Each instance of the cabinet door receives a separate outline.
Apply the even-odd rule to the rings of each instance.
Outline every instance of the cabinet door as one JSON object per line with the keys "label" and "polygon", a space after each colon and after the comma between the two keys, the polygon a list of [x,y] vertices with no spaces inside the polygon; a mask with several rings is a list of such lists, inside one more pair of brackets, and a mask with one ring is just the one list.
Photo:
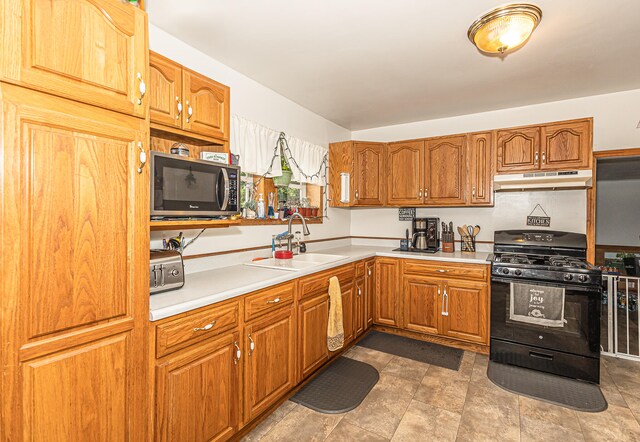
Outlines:
{"label": "cabinet door", "polygon": [[442,334],[446,336],[476,343],[488,344],[488,286],[484,283],[449,280],[444,287],[442,302]]}
{"label": "cabinet door", "polygon": [[4,117],[1,122],[2,156],[2,238],[12,238],[2,244],[2,268],[6,275],[0,282],[2,317],[0,334],[2,365],[2,429],[7,439],[20,440],[28,433],[35,439],[62,440],[146,440],[148,409],[146,330],[148,321],[149,176],[147,167],[138,174],[138,143],[146,143],[144,120],[7,84],[0,84]]}
{"label": "cabinet door", "polygon": [[403,328],[414,331],[433,334],[438,333],[441,314],[440,307],[441,287],[441,282],[435,279],[421,277],[419,276],[403,276],[403,304],[404,308],[403,321]]}
{"label": "cabinet door", "polygon": [[246,351],[245,366],[245,373],[244,422],[248,422],[256,417],[280,398],[295,385],[295,320],[293,308],[288,308],[283,311],[275,314],[271,314],[245,327],[245,347]]}
{"label": "cabinet door", "polygon": [[365,329],[367,329],[373,325],[374,315],[374,305],[376,285],[375,271],[375,259],[370,259],[365,264],[365,288],[364,286],[365,294],[364,306],[365,322]]}
{"label": "cabinet door", "polygon": [[214,138],[228,140],[230,124],[229,113],[229,106],[230,92],[229,87],[208,78],[193,71],[183,68],[183,97],[184,101],[183,120],[183,129]]}
{"label": "cabinet door", "polygon": [[383,205],[384,201],[384,145],[379,143],[354,143],[354,150],[355,190],[355,197],[356,205],[372,206],[373,205]]}
{"label": "cabinet door", "polygon": [[184,109],[184,105],[182,97],[182,66],[172,61],[153,52],[150,52],[149,67],[149,96],[150,118],[151,122],[165,125],[180,128],[182,123],[182,113]]}
{"label": "cabinet door", "polygon": [[146,115],[147,98],[141,98],[141,83],[147,81],[147,15],[141,10],[113,0],[3,0],[2,27],[2,40],[9,43],[0,53],[1,79],[67,98],[141,117]]}
{"label": "cabinet door", "polygon": [[541,131],[542,148],[541,151],[541,169],[546,170],[579,169],[589,169],[591,166],[592,144],[592,127],[591,120],[583,120],[572,122],[563,122],[542,126]]}
{"label": "cabinet door", "polygon": [[387,203],[391,205],[423,205],[424,162],[424,142],[419,141],[415,142],[390,143],[388,147],[387,162],[387,171],[388,175],[387,192]]}
{"label": "cabinet door", "polygon": [[344,344],[345,346],[351,342],[354,338],[354,313],[356,300],[355,287],[352,282],[342,286],[341,285],[343,318],[344,340]]}
{"label": "cabinet door", "polygon": [[377,258],[376,263],[376,293],[374,322],[377,324],[392,326],[396,327],[400,325],[399,318],[399,275],[399,268],[400,261],[393,258]]}
{"label": "cabinet door", "polygon": [[241,395],[240,375],[241,365],[237,358],[239,334],[230,334],[219,340],[206,342],[195,345],[187,351],[175,354],[166,361],[156,366],[156,429],[155,440],[164,442],[175,441],[189,441],[198,442],[227,440],[238,429]]}
{"label": "cabinet door", "polygon": [[365,278],[358,278],[355,283],[355,293],[353,313],[354,334],[354,338],[358,337],[364,332],[365,328],[365,300]]}
{"label": "cabinet door", "polygon": [[466,175],[465,151],[466,137],[462,136],[449,137],[427,140],[425,146],[425,203],[433,205],[464,205],[465,201]]}
{"label": "cabinet door", "polygon": [[470,134],[468,138],[468,162],[470,194],[469,205],[491,205],[493,201],[493,190],[492,192],[493,177],[491,171],[494,133],[490,132]]}
{"label": "cabinet door", "polygon": [[327,292],[323,291],[317,295],[304,301],[299,304],[298,336],[299,368],[299,381],[307,377],[328,360],[329,354],[327,343],[327,334],[329,303],[329,298]]}
{"label": "cabinet door", "polygon": [[496,160],[496,173],[516,173],[522,171],[533,171],[539,169],[540,151],[540,132],[538,127],[525,128],[497,131]]}

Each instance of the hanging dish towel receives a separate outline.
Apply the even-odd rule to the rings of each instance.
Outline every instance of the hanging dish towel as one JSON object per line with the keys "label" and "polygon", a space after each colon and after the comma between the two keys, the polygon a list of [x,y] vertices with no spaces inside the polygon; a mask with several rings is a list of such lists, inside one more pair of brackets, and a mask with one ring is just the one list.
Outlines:
{"label": "hanging dish towel", "polygon": [[517,283],[511,282],[510,291],[509,320],[523,322],[535,325],[551,327],[564,327],[566,322],[564,317],[565,295],[565,289],[561,287],[555,287],[540,285]]}
{"label": "hanging dish towel", "polygon": [[344,330],[343,321],[342,298],[341,291],[338,278],[334,276],[330,278],[329,285],[329,303],[330,301],[327,335],[327,345],[329,351],[335,351],[343,347],[344,343]]}

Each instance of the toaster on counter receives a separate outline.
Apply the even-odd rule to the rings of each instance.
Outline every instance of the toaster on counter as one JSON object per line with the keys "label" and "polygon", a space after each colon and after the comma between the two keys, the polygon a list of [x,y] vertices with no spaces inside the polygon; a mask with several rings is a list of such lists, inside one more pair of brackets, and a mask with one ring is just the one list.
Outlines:
{"label": "toaster on counter", "polygon": [[150,295],[181,288],[184,284],[184,268],[182,256],[178,251],[172,250],[150,250]]}

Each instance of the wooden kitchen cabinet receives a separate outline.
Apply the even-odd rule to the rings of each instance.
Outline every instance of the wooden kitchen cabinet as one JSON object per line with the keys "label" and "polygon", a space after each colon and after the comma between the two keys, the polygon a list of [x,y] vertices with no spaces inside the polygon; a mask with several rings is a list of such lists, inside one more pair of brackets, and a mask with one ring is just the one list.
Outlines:
{"label": "wooden kitchen cabinet", "polygon": [[403,278],[403,321],[402,325],[404,329],[423,333],[438,334],[441,313],[440,308],[440,298],[441,294],[440,281],[436,279],[414,275],[405,275]]}
{"label": "wooden kitchen cabinet", "polygon": [[493,144],[495,140],[495,134],[492,132],[484,132],[482,133],[474,133],[468,135],[467,146],[467,154],[469,183],[467,191],[470,196],[468,200],[468,205],[476,206],[493,205],[493,189],[492,156],[494,149]]}
{"label": "wooden kitchen cabinet", "polygon": [[426,205],[466,205],[466,165],[465,160],[466,136],[457,136],[428,139],[425,143],[425,177],[424,198]]}
{"label": "wooden kitchen cabinet", "polygon": [[244,395],[244,423],[249,422],[268,408],[296,385],[295,360],[296,350],[296,334],[295,311],[292,307],[286,307],[252,322],[245,326],[244,331],[245,366]]}
{"label": "wooden kitchen cabinet", "polygon": [[387,173],[388,177],[387,186],[387,205],[412,206],[422,205],[424,201],[423,197],[424,181],[424,141],[415,141],[413,142],[407,142],[389,143],[387,151]]}
{"label": "wooden kitchen cabinet", "polygon": [[375,307],[374,307],[376,284],[376,280],[375,257],[374,259],[365,260],[365,266],[364,305],[365,329],[370,328],[373,324]]}
{"label": "wooden kitchen cabinet", "polygon": [[300,302],[298,310],[298,348],[299,356],[298,381],[302,380],[312,373],[329,359],[329,352],[327,346],[327,332],[329,308],[329,298],[327,292],[321,292],[310,298]]}
{"label": "wooden kitchen cabinet", "polygon": [[400,260],[393,258],[377,258],[376,261],[375,284],[376,282],[375,299],[374,322],[376,324],[396,327],[400,325],[399,318],[400,309],[399,294],[400,264]]}
{"label": "wooden kitchen cabinet", "polygon": [[540,166],[541,170],[586,169],[591,168],[592,145],[592,119],[585,119],[568,122],[563,122],[545,125],[541,127],[541,157]]}
{"label": "wooden kitchen cabinet", "polygon": [[146,94],[149,90],[147,52],[147,13],[128,4],[111,0],[2,0],[3,12],[0,17],[1,23],[2,40],[11,44],[6,45],[0,53],[0,79],[51,94],[142,118],[146,116],[148,101]]}
{"label": "wooden kitchen cabinet", "polygon": [[[99,440],[147,440],[149,407],[147,346],[149,259],[149,178],[147,166],[138,174],[140,149],[147,150],[147,132],[142,119],[4,83],[0,85],[3,114],[0,127],[2,144],[2,237],[12,239],[2,245],[3,271],[10,276],[2,279],[0,338],[2,373],[2,436],[8,440]],[[38,2],[31,11],[40,14],[45,2]],[[57,2],[46,2],[49,6],[57,8]]]}
{"label": "wooden kitchen cabinet", "polygon": [[538,170],[540,162],[540,128],[536,126],[534,127],[529,127],[501,130],[497,130],[496,159],[496,173],[518,173],[524,171]]}
{"label": "wooden kitchen cabinet", "polygon": [[449,279],[443,283],[443,307],[442,324],[440,333],[445,336],[471,342],[483,344],[488,344],[488,312],[489,294],[488,285],[484,283]]}
{"label": "wooden kitchen cabinet", "polygon": [[[385,159],[385,144],[381,143],[368,142],[348,141],[349,142],[333,143],[329,145],[329,183],[330,207],[381,206],[385,204],[385,178],[386,174]],[[349,185],[348,200],[341,201],[342,173],[349,174]]]}
{"label": "wooden kitchen cabinet", "polygon": [[344,341],[345,346],[353,341],[355,328],[354,313],[354,305],[356,301],[357,294],[355,293],[356,289],[353,282],[350,282],[344,285],[341,285],[343,317]]}
{"label": "wooden kitchen cabinet", "polygon": [[202,75],[186,68],[177,63],[154,52],[150,52],[150,98],[150,117],[151,123],[185,131],[218,140],[228,140],[230,127],[230,116],[229,111],[230,89],[226,86]]}
{"label": "wooden kitchen cabinet", "polygon": [[364,277],[356,278],[354,290],[355,294],[353,306],[353,318],[354,338],[357,338],[364,333],[366,327],[365,306],[366,299],[365,290],[365,281]]}
{"label": "wooden kitchen cabinet", "polygon": [[199,442],[228,440],[239,428],[242,392],[241,383],[241,361],[247,357],[240,352],[239,337],[238,332],[230,333],[219,339],[206,341],[192,346],[186,351],[175,354],[156,366],[156,424],[155,440],[164,442],[175,441],[190,441]]}

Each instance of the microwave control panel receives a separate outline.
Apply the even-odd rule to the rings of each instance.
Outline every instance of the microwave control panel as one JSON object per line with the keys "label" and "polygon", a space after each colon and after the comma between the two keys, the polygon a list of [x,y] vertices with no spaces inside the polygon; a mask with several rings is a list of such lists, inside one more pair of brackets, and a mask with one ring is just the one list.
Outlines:
{"label": "microwave control panel", "polygon": [[238,198],[239,180],[239,173],[235,171],[231,171],[229,174],[229,205],[232,210],[239,210]]}

